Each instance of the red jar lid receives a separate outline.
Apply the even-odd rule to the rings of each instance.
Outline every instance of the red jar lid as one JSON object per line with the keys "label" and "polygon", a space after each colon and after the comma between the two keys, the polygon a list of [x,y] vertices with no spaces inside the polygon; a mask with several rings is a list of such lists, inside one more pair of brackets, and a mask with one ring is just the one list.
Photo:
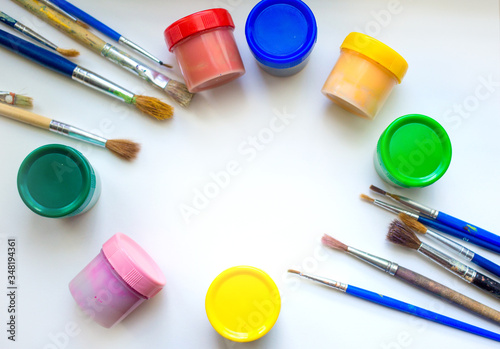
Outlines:
{"label": "red jar lid", "polygon": [[197,12],[180,19],[169,26],[164,32],[165,39],[168,47],[171,52],[173,47],[182,40],[192,35],[208,30],[220,27],[230,27],[234,29],[235,26],[231,17],[227,10],[219,8]]}

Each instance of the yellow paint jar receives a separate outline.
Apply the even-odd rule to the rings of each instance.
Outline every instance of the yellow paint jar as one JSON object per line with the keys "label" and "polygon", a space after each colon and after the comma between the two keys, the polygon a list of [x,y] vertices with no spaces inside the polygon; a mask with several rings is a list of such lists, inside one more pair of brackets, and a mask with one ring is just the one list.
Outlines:
{"label": "yellow paint jar", "polygon": [[281,298],[277,287],[273,280],[262,270],[248,266],[237,266],[225,270],[214,279],[207,292],[205,303],[207,316],[214,329],[225,338],[237,342],[248,342],[256,340],[264,336],[273,327],[279,316],[281,305]]}
{"label": "yellow paint jar", "polygon": [[379,41],[365,34],[354,32],[347,36],[341,46],[341,54],[325,83],[321,92],[341,107],[355,114],[368,119],[373,119],[385,102],[395,85],[400,83],[405,75],[409,65],[404,58],[391,48]]}

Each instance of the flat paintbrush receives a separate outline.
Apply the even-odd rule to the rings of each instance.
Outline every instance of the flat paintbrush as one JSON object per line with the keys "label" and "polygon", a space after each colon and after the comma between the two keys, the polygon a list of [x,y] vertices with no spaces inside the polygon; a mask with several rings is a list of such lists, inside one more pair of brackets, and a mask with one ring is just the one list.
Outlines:
{"label": "flat paintbrush", "polygon": [[172,118],[173,108],[169,105],[155,98],[151,97],[137,95],[90,71],[76,64],[61,56],[4,31],[0,30],[0,45],[13,52],[25,57],[78,82],[107,94],[125,103],[133,105],[143,112],[160,120]]}
{"label": "flat paintbrush", "polygon": [[288,272],[313,281],[364,300],[406,313],[434,322],[493,340],[500,341],[500,334],[495,333],[472,325],[416,306],[378,293],[374,292],[326,278],[304,273],[290,268]]}
{"label": "flat paintbrush", "polygon": [[466,236],[471,236],[500,247],[500,236],[497,235],[447,214],[419,203],[409,198],[399,195],[387,192],[384,190],[375,186],[371,185],[370,189],[380,194],[388,197],[400,203],[405,206],[417,211],[435,221],[455,229],[459,232]]}
{"label": "flat paintbrush", "polygon": [[188,106],[192,98],[193,94],[188,91],[185,84],[174,80],[149,67],[133,58],[117,48],[101,39],[89,31],[76,24],[64,16],[35,0],[13,0],[40,18],[81,43],[100,55],[115,63],[143,79],[152,85],[159,88],[165,92],[182,106]]}
{"label": "flat paintbrush", "polygon": [[492,320],[497,324],[500,324],[500,312],[493,309],[466,296],[435,281],[415,272],[388,260],[376,256],[346,245],[330,236],[325,234],[321,240],[324,245],[333,249],[342,251],[359,259],[411,285],[426,291],[436,296],[438,296],[448,301],[485,318]]}
{"label": "flat paintbrush", "polygon": [[483,274],[436,249],[420,241],[416,235],[403,223],[395,219],[390,225],[387,239],[396,244],[415,250],[461,278],[465,281],[494,296],[500,299],[500,284],[494,280]]}
{"label": "flat paintbrush", "polygon": [[117,42],[126,46],[158,64],[171,68],[172,66],[165,63],[141,47],[117,32],[92,16],[68,2],[63,0],[39,0],[54,8],[58,8],[83,21],[98,31]]}
{"label": "flat paintbrush", "polygon": [[374,199],[364,194],[361,194],[360,197],[364,200],[395,214],[404,213],[413,218],[418,220],[421,223],[427,226],[462,240],[476,245],[497,253],[500,253],[500,246],[495,245],[482,240],[471,235],[465,235],[461,232],[455,229],[445,225],[439,222],[413,212],[377,199]]}
{"label": "flat paintbrush", "polygon": [[72,49],[63,49],[59,47],[20,22],[4,13],[0,11],[0,21],[18,31],[23,34],[61,54],[68,57],[75,57],[79,55],[79,51]]}
{"label": "flat paintbrush", "polygon": [[429,237],[435,241],[461,256],[465,259],[477,265],[499,277],[500,277],[500,266],[460,244],[438,233],[426,228],[422,223],[406,214],[400,213],[398,216],[404,224],[414,231]]}
{"label": "flat paintbrush", "polygon": [[33,99],[30,97],[18,94],[8,91],[0,91],[0,103],[25,107],[32,107],[33,105]]}
{"label": "flat paintbrush", "polygon": [[21,109],[5,105],[0,105],[0,115],[37,127],[72,138],[106,148],[116,155],[126,160],[131,160],[135,159],[140,149],[139,144],[128,140],[120,139],[111,139],[109,140],[91,133],[70,125]]}

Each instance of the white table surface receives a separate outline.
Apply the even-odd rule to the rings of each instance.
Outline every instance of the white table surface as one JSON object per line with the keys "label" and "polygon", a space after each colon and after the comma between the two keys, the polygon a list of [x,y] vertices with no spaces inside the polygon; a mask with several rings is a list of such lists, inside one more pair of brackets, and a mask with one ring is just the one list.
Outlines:
{"label": "white table surface", "polygon": [[[0,161],[2,168],[0,187],[0,348],[360,348],[493,347],[491,341],[393,311],[287,275],[286,269],[295,267],[397,298],[500,333],[499,327],[396,280],[351,257],[322,247],[319,240],[325,232],[352,246],[392,260],[443,283],[498,310],[499,301],[465,283],[413,252],[393,245],[384,239],[392,215],[359,200],[359,193],[368,193],[369,184],[385,186],[373,169],[372,156],[379,135],[395,118],[412,112],[432,116],[447,129],[453,145],[453,161],[444,177],[428,188],[396,191],[495,232],[500,232],[498,213],[500,130],[500,29],[498,0],[389,1],[306,1],[315,14],[320,32],[308,66],[297,75],[286,78],[271,77],[259,69],[246,44],[244,29],[245,19],[256,1],[228,0],[201,1],[141,0],[72,0],[78,6],[175,66],[172,73],[180,79],[180,72],[163,40],[163,30],[176,19],[203,9],[222,6],[230,11],[236,25],[235,35],[247,72],[242,78],[222,87],[198,94],[189,109],[176,108],[174,119],[159,123],[122,104],[0,48],[0,89],[28,94],[35,99],[34,112],[113,138],[131,138],[144,146],[135,163],[125,162],[100,149],[5,119],[0,120]],[[142,245],[156,260],[169,280],[164,290],[111,330],[85,320],[69,292],[68,283],[99,251],[102,244],[116,232],[126,233]],[[88,213],[71,219],[44,219],[27,210],[17,193],[16,176],[20,163],[31,150],[48,143],[66,144],[81,150],[101,175],[103,190],[99,203]],[[362,31],[376,37],[402,54],[409,63],[408,73],[374,121],[367,121],[338,108],[319,92],[338,56],[340,44],[350,31]],[[247,344],[232,343],[219,336],[209,324],[204,308],[205,294],[212,280],[222,271],[235,265],[250,265],[263,269],[277,282],[282,298],[282,310],[274,328],[263,339]],[[169,98],[150,86],[62,34],[12,2],[3,0],[1,9],[63,47],[82,51],[75,62],[141,94]],[[7,340],[7,237],[16,236],[18,247],[18,331],[16,344]],[[222,172],[235,161],[241,170],[199,211],[186,219],[180,209],[193,203],[197,191],[214,182],[210,174]],[[277,115],[287,115],[287,127],[270,135],[266,129]],[[249,144],[253,136],[270,140],[257,149]],[[498,263],[500,256],[472,247]],[[453,108],[463,108],[461,116]]]}

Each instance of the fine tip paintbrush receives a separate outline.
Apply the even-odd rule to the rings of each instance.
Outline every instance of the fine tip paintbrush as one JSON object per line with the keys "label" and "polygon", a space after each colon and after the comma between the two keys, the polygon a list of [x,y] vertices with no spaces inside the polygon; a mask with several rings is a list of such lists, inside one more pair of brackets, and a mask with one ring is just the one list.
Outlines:
{"label": "fine tip paintbrush", "polygon": [[441,245],[446,247],[463,258],[477,265],[499,277],[500,277],[500,266],[460,244],[434,231],[429,229],[423,224],[404,213],[399,213],[399,217],[404,224],[409,228],[414,231],[429,237]]}
{"label": "fine tip paintbrush", "polygon": [[392,276],[409,284],[455,304],[473,313],[493,321],[497,324],[500,324],[500,312],[493,309],[439,283],[422,275],[397,264],[393,262],[346,245],[338,240],[326,234],[320,239],[324,245],[332,249],[342,251],[363,261],[383,271]]}
{"label": "fine tip paintbrush", "polygon": [[0,103],[24,107],[29,107],[30,109],[33,105],[33,99],[30,97],[22,95],[7,91],[0,91]]}
{"label": "fine tip paintbrush", "polygon": [[88,24],[93,28],[110,38],[119,43],[129,47],[136,52],[160,65],[172,68],[172,66],[165,63],[138,45],[117,32],[92,16],[68,2],[63,0],[40,0],[52,8],[56,9],[57,8],[83,21]]}
{"label": "fine tip paintbrush", "polygon": [[398,220],[394,220],[390,225],[387,238],[390,242],[407,248],[415,250],[461,278],[465,281],[494,296],[500,299],[500,284],[489,277],[464,264],[427,244],[420,241],[416,235],[405,224]]}
{"label": "fine tip paintbrush", "polygon": [[131,160],[135,159],[140,149],[140,145],[132,141],[123,139],[106,139],[78,128],[34,113],[28,111],[5,105],[0,105],[0,115],[40,128],[89,143],[106,148],[119,157],[127,160]]}
{"label": "fine tip paintbrush", "polygon": [[500,334],[477,327],[472,325],[416,306],[387,296],[351,285],[343,283],[323,277],[305,273],[294,269],[288,269],[288,272],[310,280],[323,285],[348,294],[352,296],[396,310],[406,313],[434,322],[493,340],[500,341]]}
{"label": "fine tip paintbrush", "polygon": [[57,12],[35,0],[13,0],[40,18],[86,46],[95,52],[132,73],[138,76],[150,84],[160,89],[182,106],[188,106],[193,96],[188,90],[185,84],[174,80],[159,72],[149,67],[112,45],[103,40],[89,31],[77,25],[73,22]]}
{"label": "fine tip paintbrush", "polygon": [[69,19],[78,24],[82,27],[89,30],[90,26],[88,24],[77,18],[69,13],[65,11],[61,8],[57,6],[50,1],[46,0],[38,0],[54,10],[65,16]]}
{"label": "fine tip paintbrush", "polygon": [[421,223],[427,226],[457,238],[484,248],[497,253],[500,253],[500,246],[487,242],[471,235],[465,235],[456,229],[443,224],[439,222],[418,214],[413,211],[408,210],[377,199],[374,199],[365,194],[361,194],[360,197],[364,200],[395,214],[403,213],[417,220]]}
{"label": "fine tip paintbrush", "polygon": [[25,25],[16,20],[5,13],[0,11],[0,21],[34,40],[67,57],[75,57],[79,55],[79,51],[72,49],[64,49],[59,47],[53,43]]}
{"label": "fine tip paintbrush", "polygon": [[21,38],[15,36],[4,31],[0,30],[0,45],[13,52],[25,57],[78,82],[111,96],[125,103],[133,105],[142,112],[155,118],[161,120],[171,118],[173,113],[173,108],[169,105],[153,97],[137,95],[90,71],[84,68],[79,66],[67,59],[43,48],[33,44]]}
{"label": "fine tip paintbrush", "polygon": [[426,206],[406,197],[388,192],[371,184],[370,189],[380,194],[388,197],[407,207],[408,207],[428,217],[433,220],[437,221],[444,225],[448,226],[455,229],[460,232],[465,236],[472,236],[489,243],[500,247],[500,236],[499,236],[479,227],[473,225],[462,220],[458,219],[443,212]]}

